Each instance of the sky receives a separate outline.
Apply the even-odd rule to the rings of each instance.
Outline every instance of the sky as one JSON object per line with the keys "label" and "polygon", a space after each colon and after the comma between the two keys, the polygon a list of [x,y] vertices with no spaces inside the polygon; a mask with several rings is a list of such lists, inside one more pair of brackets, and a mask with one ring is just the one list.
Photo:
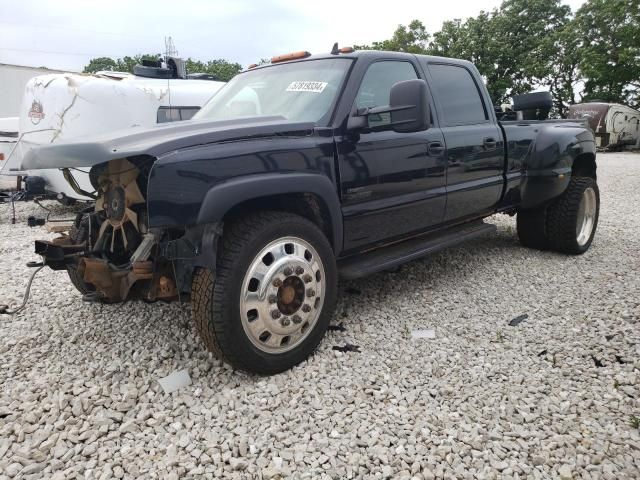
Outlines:
{"label": "sky", "polygon": [[[399,24],[407,24],[414,19],[422,20],[430,34],[438,31],[443,21],[458,18],[464,19],[499,6],[501,0],[455,0],[435,1],[421,0],[363,1],[325,0],[316,2],[300,0],[127,0],[0,0],[0,63],[23,65],[75,71],[81,71],[91,58],[105,56],[114,58],[141,53],[163,53],[165,49],[164,37],[171,36],[180,56],[203,60],[222,58],[239,63],[244,66],[275,55],[292,51],[307,50],[313,53],[328,53],[335,41],[344,46],[369,43],[390,38]],[[584,0],[562,0],[575,11]]]}

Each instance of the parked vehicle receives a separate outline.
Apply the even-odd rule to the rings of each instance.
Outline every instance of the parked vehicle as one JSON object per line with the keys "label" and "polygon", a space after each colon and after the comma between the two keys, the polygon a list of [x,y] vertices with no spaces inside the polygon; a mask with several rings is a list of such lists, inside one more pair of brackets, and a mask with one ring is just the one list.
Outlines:
{"label": "parked vehicle", "polygon": [[18,125],[19,121],[18,117],[7,117],[5,118],[0,118],[0,161],[3,161],[8,158],[18,138]]}
{"label": "parked vehicle", "polygon": [[[200,108],[225,82],[195,79],[187,79],[180,59],[170,58],[174,69],[151,61],[136,67],[136,75],[120,72],[100,72],[94,75],[63,73],[43,75],[30,79],[26,85],[19,119],[0,119],[0,123],[12,121],[11,137],[0,145],[6,153],[6,160],[0,163],[0,174],[25,176],[31,173],[20,168],[22,157],[30,148],[60,142],[79,137],[125,129],[135,126],[151,126],[158,123],[190,119]],[[92,189],[88,171],[74,171],[75,185],[70,185],[59,169],[50,168],[36,173],[44,178],[47,191],[54,193],[61,193],[70,198],[87,200]]]}
{"label": "parked vehicle", "polygon": [[586,119],[591,129],[595,132],[596,146],[603,149],[614,150],[621,150],[627,147],[640,147],[640,112],[630,107],[615,103],[590,102],[571,105],[568,112],[568,119]]}
{"label": "parked vehicle", "polygon": [[117,302],[130,298],[163,299],[191,298],[195,324],[206,347],[240,369],[267,374],[283,371],[306,359],[322,339],[336,304],[338,275],[351,279],[387,269],[495,229],[481,220],[497,212],[517,214],[517,232],[524,246],[573,254],[585,253],[593,241],[599,215],[594,134],[579,120],[498,122],[480,74],[469,61],[402,53],[334,48],[331,54],[311,56],[305,51],[273,58],[271,63],[244,71],[227,84],[189,121],[75,140],[31,150],[24,158],[24,168],[35,169],[56,165],[72,175],[75,168],[90,168],[90,178],[98,196],[95,207],[79,214],[69,234],[52,241],[36,241],[36,251],[52,269],[67,270],[74,285],[89,300]]}

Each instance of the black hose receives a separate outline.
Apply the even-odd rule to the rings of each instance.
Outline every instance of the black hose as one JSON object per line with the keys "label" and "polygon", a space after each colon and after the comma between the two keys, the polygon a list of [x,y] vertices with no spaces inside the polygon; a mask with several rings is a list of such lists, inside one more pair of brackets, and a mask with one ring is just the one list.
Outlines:
{"label": "black hose", "polygon": [[44,263],[35,269],[30,278],[27,285],[26,290],[24,294],[22,303],[17,307],[10,310],[8,305],[0,305],[0,314],[5,314],[12,315],[17,313],[24,309],[29,298],[31,286],[36,275],[44,266]]}

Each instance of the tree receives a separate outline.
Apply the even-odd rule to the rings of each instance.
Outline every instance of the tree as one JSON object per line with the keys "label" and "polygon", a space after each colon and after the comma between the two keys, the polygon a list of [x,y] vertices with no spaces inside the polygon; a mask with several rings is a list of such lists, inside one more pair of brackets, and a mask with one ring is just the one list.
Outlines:
{"label": "tree", "polygon": [[618,102],[638,106],[640,102],[638,95],[640,86],[640,0],[590,0],[577,11],[576,20],[582,40],[582,52],[580,67],[585,77],[585,99],[599,99],[610,102]]}
{"label": "tree", "polygon": [[432,55],[464,59],[474,63],[485,80],[492,100],[497,103],[504,100],[506,93],[512,86],[512,78],[506,75],[499,62],[497,47],[500,40],[497,36],[495,16],[496,12],[491,13],[482,11],[477,17],[468,19],[463,23],[458,19],[444,22],[440,31],[435,33],[428,49],[428,53]]}
{"label": "tree", "polygon": [[544,44],[540,51],[545,53],[539,60],[541,67],[539,75],[540,83],[548,88],[552,95],[554,103],[553,112],[560,117],[564,117],[570,105],[576,103],[576,89],[583,79],[579,66],[581,59],[581,52],[580,37],[575,20],[571,20],[555,32],[544,39]]}
{"label": "tree", "polygon": [[[94,73],[101,70],[114,71],[119,71],[133,73],[133,67],[138,64],[142,64],[142,60],[149,60],[156,61],[163,57],[159,54],[138,54],[140,55],[128,56],[114,60],[108,57],[103,57],[91,59],[88,65],[84,68],[83,72],[88,73]],[[210,60],[205,62],[188,58],[186,61],[186,68],[188,73],[208,73],[213,75],[221,81],[228,81],[242,69],[241,65],[237,63],[232,63],[223,59]]]}
{"label": "tree", "polygon": [[186,62],[187,73],[208,73],[214,76],[221,81],[228,81],[242,70],[242,66],[237,63],[232,63],[223,59],[210,60],[205,62],[188,58]]}
{"label": "tree", "polygon": [[158,53],[159,54],[152,54],[134,55],[133,57],[127,56],[117,60],[118,70],[121,71],[133,73],[133,69],[135,65],[142,64],[143,60],[156,61],[162,58],[162,55]]}
{"label": "tree", "polygon": [[104,70],[109,71],[116,71],[133,73],[133,67],[138,64],[142,64],[142,60],[151,60],[155,61],[161,58],[160,54],[140,54],[132,57],[128,56],[114,60],[114,59],[107,57],[102,57],[91,59],[88,65],[84,67],[83,72],[86,73],[93,73]]}
{"label": "tree", "polygon": [[384,50],[404,52],[418,54],[422,54],[426,53],[426,49],[429,36],[423,23],[418,20],[414,20],[407,26],[399,25],[395,31],[391,39],[375,42],[371,45],[353,46],[357,50]]}
{"label": "tree", "polygon": [[501,100],[514,94],[526,93],[541,85],[552,73],[552,66],[559,60],[553,56],[560,53],[549,39],[562,29],[570,20],[570,7],[561,4],[559,0],[505,0],[498,11],[494,13],[492,33],[495,39],[492,45],[492,50],[497,68],[497,75],[506,87]]}
{"label": "tree", "polygon": [[[476,16],[463,21],[456,19],[444,22],[441,29],[430,37],[420,20],[413,20],[408,27],[400,25],[391,39],[376,42],[369,48],[421,53],[469,60],[474,63],[486,81],[493,103],[502,103],[514,94],[528,92],[541,85],[552,87],[557,106],[565,106],[568,90],[565,86],[572,83],[575,77],[576,69],[572,59],[565,61],[563,57],[567,52],[576,53],[567,30],[564,36],[559,35],[570,21],[570,7],[561,4],[559,0],[505,0],[499,8],[489,12],[482,11]],[[553,76],[559,72],[564,76],[560,79]]]}
{"label": "tree", "polygon": [[117,62],[111,58],[107,57],[98,57],[90,60],[89,64],[84,67],[83,72],[86,73],[94,73],[100,71],[113,71],[117,70]]}

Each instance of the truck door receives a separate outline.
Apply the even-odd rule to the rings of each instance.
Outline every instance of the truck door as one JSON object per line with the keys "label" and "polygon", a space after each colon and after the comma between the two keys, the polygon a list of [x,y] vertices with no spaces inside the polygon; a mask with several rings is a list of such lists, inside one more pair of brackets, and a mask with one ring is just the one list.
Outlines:
{"label": "truck door", "polygon": [[[445,202],[444,151],[444,139],[440,130],[434,126],[426,131],[411,133],[399,133],[392,131],[383,131],[344,136],[338,143],[338,156],[343,204],[345,243],[346,250],[391,240],[411,232],[425,229],[443,220]],[[399,81],[420,78],[419,69],[413,62],[402,60],[380,60],[372,63],[367,67],[357,88],[353,108],[359,108],[388,105],[391,86]],[[390,122],[390,115],[381,115],[376,119],[370,118],[370,122]]]}
{"label": "truck door", "polygon": [[438,116],[446,144],[447,172],[447,200],[445,220],[454,220],[466,217],[479,216],[494,209],[500,197],[503,186],[504,156],[505,151],[502,134],[490,109],[490,101],[480,88],[480,78],[475,78],[470,69],[462,65],[436,62],[427,62],[428,70],[431,77],[429,83],[437,105]]}

